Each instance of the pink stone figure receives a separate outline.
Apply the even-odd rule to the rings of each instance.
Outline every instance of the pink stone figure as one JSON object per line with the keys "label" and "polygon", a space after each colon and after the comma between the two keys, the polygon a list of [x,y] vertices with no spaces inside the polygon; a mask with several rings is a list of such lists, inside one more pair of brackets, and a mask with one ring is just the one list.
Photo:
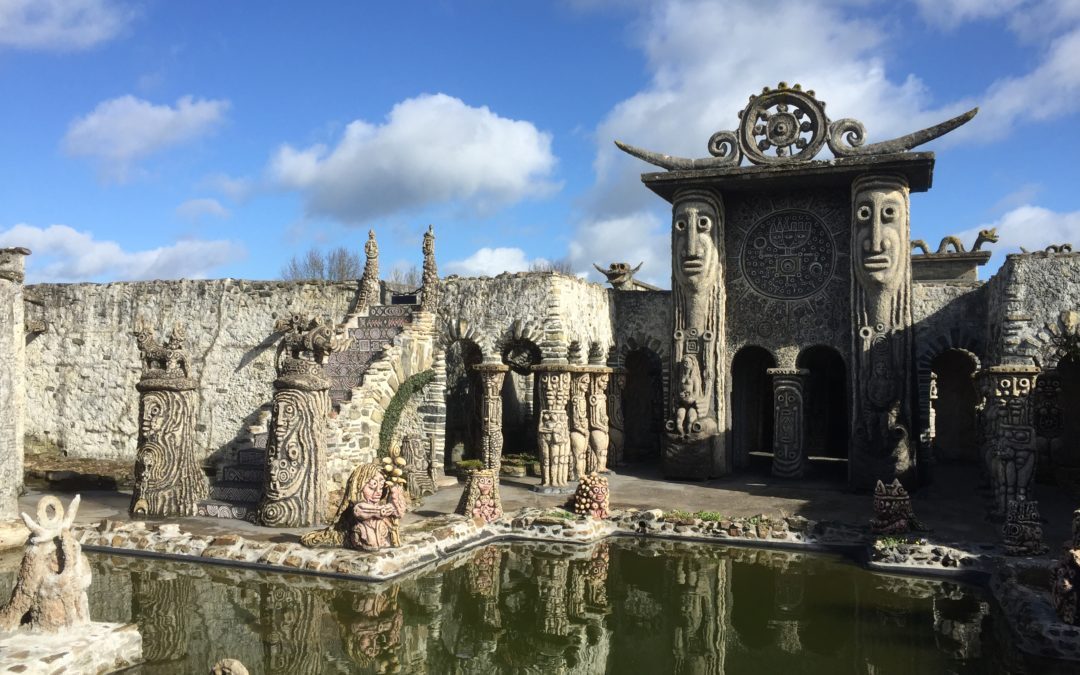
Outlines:
{"label": "pink stone figure", "polygon": [[357,549],[374,550],[400,544],[399,523],[405,512],[406,500],[401,486],[396,483],[387,484],[386,477],[380,465],[375,463],[362,466],[359,477],[360,494],[352,509],[354,523],[350,533],[350,546]]}
{"label": "pink stone figure", "polygon": [[494,476],[484,474],[477,477],[477,488],[478,494],[475,498],[472,510],[472,516],[483,518],[485,522],[491,522],[500,517],[502,513],[501,506],[496,498],[494,494]]}

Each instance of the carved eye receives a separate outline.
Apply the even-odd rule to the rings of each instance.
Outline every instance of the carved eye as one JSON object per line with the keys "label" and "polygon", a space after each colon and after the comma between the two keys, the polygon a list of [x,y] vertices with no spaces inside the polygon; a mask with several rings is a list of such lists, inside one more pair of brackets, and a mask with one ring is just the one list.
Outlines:
{"label": "carved eye", "polygon": [[868,205],[863,205],[858,208],[856,214],[857,219],[861,221],[868,221],[871,216],[871,209]]}
{"label": "carved eye", "polygon": [[699,231],[706,231],[710,229],[711,223],[710,219],[703,217],[698,219],[698,227]]}
{"label": "carved eye", "polygon": [[674,226],[677,231],[684,231],[686,228],[686,221],[682,220],[676,220]]}
{"label": "carved eye", "polygon": [[885,220],[889,221],[894,220],[897,214],[897,209],[893,206],[889,205],[884,207],[882,213]]}

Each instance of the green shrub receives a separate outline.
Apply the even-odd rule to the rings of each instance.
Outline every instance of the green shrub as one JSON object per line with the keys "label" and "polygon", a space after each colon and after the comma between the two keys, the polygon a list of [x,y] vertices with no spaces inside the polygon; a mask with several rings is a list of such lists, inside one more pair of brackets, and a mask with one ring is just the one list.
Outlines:
{"label": "green shrub", "polygon": [[382,457],[389,456],[392,439],[405,406],[411,397],[425,387],[434,379],[435,373],[434,369],[430,369],[411,376],[400,385],[386,408],[379,433],[379,442],[378,455]]}

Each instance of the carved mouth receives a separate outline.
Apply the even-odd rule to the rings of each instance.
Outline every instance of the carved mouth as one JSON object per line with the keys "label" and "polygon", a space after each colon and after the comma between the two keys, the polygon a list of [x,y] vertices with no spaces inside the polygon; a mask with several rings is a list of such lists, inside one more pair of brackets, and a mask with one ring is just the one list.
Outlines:
{"label": "carved mouth", "polygon": [[703,260],[699,258],[687,258],[682,261],[682,267],[684,271],[689,274],[693,274],[704,270],[705,264]]}
{"label": "carved mouth", "polygon": [[888,255],[882,254],[864,257],[863,262],[863,267],[869,271],[880,271],[888,269],[891,265],[891,261]]}

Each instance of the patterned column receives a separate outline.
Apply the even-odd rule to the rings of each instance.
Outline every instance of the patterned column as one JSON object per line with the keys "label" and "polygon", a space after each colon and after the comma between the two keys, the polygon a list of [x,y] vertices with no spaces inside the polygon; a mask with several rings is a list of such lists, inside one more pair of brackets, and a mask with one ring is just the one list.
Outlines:
{"label": "patterned column", "polygon": [[803,475],[805,467],[805,412],[804,389],[805,379],[809,374],[809,370],[797,368],[771,368],[766,371],[772,377],[773,383],[774,422],[772,475],[783,478],[798,478]]}
{"label": "patterned column", "polygon": [[503,414],[501,393],[505,375],[510,367],[500,363],[480,363],[472,367],[479,374],[481,381],[481,458],[484,464],[484,468],[492,470],[497,478],[499,473],[503,448]]}
{"label": "patterned column", "polygon": [[23,483],[25,388],[25,348],[23,287],[25,257],[31,252],[24,248],[0,248],[0,409],[3,413],[0,417],[0,523],[18,518],[18,499]]}
{"label": "patterned column", "polygon": [[533,367],[537,379],[538,393],[538,428],[537,435],[541,465],[541,488],[554,488],[565,490],[569,484],[571,457],[569,422],[567,407],[570,397],[571,367],[563,364],[540,365]]}
{"label": "patterned column", "polygon": [[594,472],[607,473],[609,464],[610,432],[609,406],[607,398],[612,369],[602,366],[593,366],[590,375],[590,383],[588,411],[589,425],[589,451],[586,470],[590,473]]}
{"label": "patterned column", "polygon": [[980,390],[986,399],[982,415],[986,445],[986,460],[994,489],[993,516],[1004,517],[1008,511],[1009,502],[1027,500],[1036,462],[1036,434],[1032,417],[1033,397],[1040,368],[1033,365],[997,365],[984,369],[979,375]]}
{"label": "patterned column", "polygon": [[625,465],[625,420],[623,402],[623,394],[626,383],[626,369],[622,367],[614,367],[609,380],[607,395],[609,426],[609,452],[608,467],[616,468]]}

